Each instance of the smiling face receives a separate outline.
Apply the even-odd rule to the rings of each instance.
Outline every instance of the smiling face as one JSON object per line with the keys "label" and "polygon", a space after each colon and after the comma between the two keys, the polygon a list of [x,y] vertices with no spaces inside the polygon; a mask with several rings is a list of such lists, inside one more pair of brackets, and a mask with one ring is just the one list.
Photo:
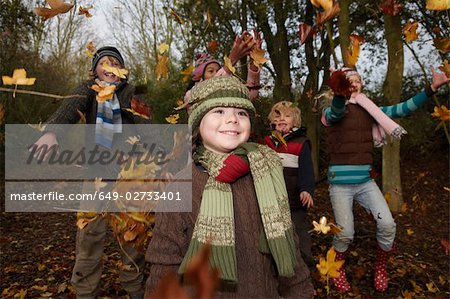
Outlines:
{"label": "smiling face", "polygon": [[211,63],[206,66],[206,67],[203,74],[203,80],[206,80],[211,78],[215,76],[215,75],[218,71],[220,69],[220,65],[216,63]]}
{"label": "smiling face", "polygon": [[217,153],[228,153],[247,141],[250,135],[251,128],[250,117],[248,111],[242,108],[226,107],[216,107],[207,112],[200,122],[199,130],[202,141],[205,148]]}
{"label": "smiling face", "polygon": [[296,127],[296,120],[293,113],[288,109],[284,110],[286,111],[276,111],[273,119],[272,122],[275,126],[275,130],[284,134],[288,133],[292,128]]}
{"label": "smiling face", "polygon": [[122,68],[124,68],[123,67],[118,60],[112,57],[108,56],[103,56],[99,61],[96,67],[95,72],[98,78],[102,81],[109,83],[116,83],[120,81],[120,78],[110,72],[107,72],[103,67],[103,63],[108,63],[111,67]]}
{"label": "smiling face", "polygon": [[350,83],[352,88],[352,92],[358,94],[356,93],[360,93],[362,90],[362,82],[360,76],[355,74],[356,75],[352,75],[348,76],[348,79]]}

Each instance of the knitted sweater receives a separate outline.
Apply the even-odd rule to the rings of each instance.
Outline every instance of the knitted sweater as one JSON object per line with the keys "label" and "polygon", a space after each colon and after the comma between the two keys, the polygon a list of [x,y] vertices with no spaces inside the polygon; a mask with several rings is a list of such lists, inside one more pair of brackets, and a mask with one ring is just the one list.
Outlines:
{"label": "knitted sweater", "polygon": [[[222,283],[216,293],[214,298],[280,298],[311,298],[313,294],[313,286],[309,276],[309,272],[300,255],[300,251],[296,250],[298,263],[295,269],[296,275],[291,278],[278,278],[272,257],[268,254],[262,254],[259,250],[259,243],[260,233],[263,229],[252,178],[250,173],[231,184],[234,208],[237,267],[238,284]],[[150,294],[157,286],[161,278],[170,271],[176,272],[188,248],[199,211],[203,190],[209,175],[198,167],[193,166],[192,172],[193,181],[192,186],[192,213],[163,213],[157,214],[153,237],[146,252],[146,259],[151,265],[146,287],[146,295]],[[298,238],[296,237],[297,246],[298,248]]]}
{"label": "knitted sweater", "polygon": [[[330,184],[354,184],[363,183],[371,180],[370,174],[371,168],[371,164],[353,165],[338,164],[334,165],[330,165],[328,171],[328,180]],[[424,104],[434,92],[427,86],[424,91],[421,92],[404,102],[389,106],[381,106],[380,109],[388,116],[392,118],[398,118],[410,115],[414,111]],[[331,126],[339,121],[346,116],[346,105],[348,104],[344,98],[339,96],[335,96],[330,107],[324,109],[322,120],[323,125],[327,126]]]}

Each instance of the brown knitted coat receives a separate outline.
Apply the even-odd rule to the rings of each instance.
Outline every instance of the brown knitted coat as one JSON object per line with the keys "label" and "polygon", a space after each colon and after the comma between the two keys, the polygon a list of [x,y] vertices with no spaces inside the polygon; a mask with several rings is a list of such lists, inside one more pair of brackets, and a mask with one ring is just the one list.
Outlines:
{"label": "brown knitted coat", "polygon": [[[215,298],[280,298],[311,298],[313,294],[313,287],[308,270],[301,257],[298,248],[298,239],[296,235],[297,247],[297,265],[295,269],[296,275],[291,278],[278,277],[272,257],[268,254],[262,254],[259,250],[259,237],[263,228],[252,178],[250,173],[231,184],[233,196],[235,223],[235,229],[238,284],[221,283]],[[169,271],[177,272],[179,266],[188,248],[199,211],[203,189],[209,175],[194,165],[192,169],[193,184],[192,189],[192,213],[163,213],[157,214],[155,227],[152,240],[147,250],[146,259],[151,264],[150,271],[146,286],[146,295],[150,294],[156,287],[160,279]]]}

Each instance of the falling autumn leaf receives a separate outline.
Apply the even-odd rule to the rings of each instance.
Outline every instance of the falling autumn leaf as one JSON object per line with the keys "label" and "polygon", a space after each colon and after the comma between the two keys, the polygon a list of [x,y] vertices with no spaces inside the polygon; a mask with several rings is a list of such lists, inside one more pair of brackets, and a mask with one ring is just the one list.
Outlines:
{"label": "falling autumn leaf", "polygon": [[116,86],[113,85],[109,86],[104,86],[99,84],[95,84],[91,86],[91,90],[92,89],[97,92],[96,98],[97,102],[104,102],[113,98],[114,93]]}
{"label": "falling autumn leaf", "polygon": [[118,77],[124,79],[126,79],[127,78],[128,70],[124,68],[111,67],[108,61],[106,61],[102,63],[102,67],[108,72],[112,73]]}
{"label": "falling autumn leaf", "polygon": [[62,0],[47,0],[48,5],[49,4],[50,8],[40,7],[34,9],[34,11],[37,15],[43,17],[45,21],[46,20],[55,16],[59,14],[67,13],[69,10],[73,8],[74,4],[72,3],[66,3]]}
{"label": "falling autumn leaf", "polygon": [[445,54],[450,51],[450,38],[435,38],[433,41],[433,43],[436,49],[440,51],[443,54]]}
{"label": "falling autumn leaf", "polygon": [[250,57],[253,59],[253,63],[259,68],[260,68],[268,61],[265,57],[265,51],[262,49],[258,47],[254,47],[251,51],[250,53]]}
{"label": "falling autumn leaf", "polygon": [[331,229],[327,223],[327,218],[324,216],[320,218],[319,223],[318,223],[315,221],[312,222],[314,227],[314,231],[318,232],[316,233],[320,233],[327,234],[330,230]]}
{"label": "falling autumn leaf", "polygon": [[212,19],[209,9],[208,9],[206,13],[206,20],[207,24],[204,30],[205,33],[206,31],[211,25],[212,28]]}
{"label": "falling autumn leaf", "polygon": [[156,72],[156,79],[158,82],[161,78],[168,79],[169,70],[167,65],[169,57],[161,55],[158,54],[158,59],[155,72]]}
{"label": "falling autumn leaf", "polygon": [[176,105],[177,107],[183,105],[184,104],[184,100],[183,99],[179,99],[176,101]]}
{"label": "falling autumn leaf", "polygon": [[418,36],[417,31],[418,26],[418,22],[416,22],[408,21],[404,28],[405,41],[407,42],[411,42],[417,40]]}
{"label": "falling autumn leaf", "polygon": [[81,112],[81,111],[77,109],[77,112],[80,117],[80,121],[78,121],[82,124],[86,124],[86,118],[85,114]]}
{"label": "falling autumn leaf", "polygon": [[159,54],[163,55],[161,54],[163,54],[169,49],[169,45],[165,43],[162,43],[157,47]]}
{"label": "falling autumn leaf", "polygon": [[311,4],[316,7],[319,8],[321,7],[326,11],[331,9],[333,5],[333,0],[310,0]]}
{"label": "falling autumn leaf", "polygon": [[37,130],[41,132],[45,132],[44,131],[46,127],[46,125],[41,123],[40,121],[39,124],[28,124],[28,126],[32,127],[32,128]]}
{"label": "falling autumn leaf", "polygon": [[94,181],[95,190],[98,191],[103,188],[107,186],[107,183],[102,181],[102,178],[96,177]]}
{"label": "falling autumn leaf", "polygon": [[234,66],[232,64],[230,59],[226,54],[224,57],[224,67],[225,67],[233,74],[235,74],[236,70]]}
{"label": "falling autumn leaf", "polygon": [[316,266],[322,276],[327,276],[331,278],[336,278],[340,276],[339,272],[338,271],[343,265],[345,260],[335,261],[336,255],[336,253],[333,247],[332,247],[328,250],[326,260],[322,257],[320,257],[319,264]]}
{"label": "falling autumn leaf", "polygon": [[141,138],[140,137],[139,135],[135,136],[132,136],[128,137],[128,140],[127,138],[126,143],[128,143],[132,145],[134,144],[138,144],[139,143]]}
{"label": "falling autumn leaf", "polygon": [[92,41],[88,43],[86,47],[85,53],[88,58],[93,58],[94,53],[95,55],[96,49]]}
{"label": "falling autumn leaf", "polygon": [[364,42],[364,38],[359,36],[355,34],[351,34],[350,37],[350,44],[347,53],[347,60],[349,65],[347,66],[351,67],[355,67],[356,64],[358,60],[360,53],[360,44]]}
{"label": "falling autumn leaf", "polygon": [[440,242],[441,246],[444,251],[446,255],[450,255],[450,241],[446,239],[441,239]]}
{"label": "falling autumn leaf", "polygon": [[180,117],[179,114],[173,114],[165,118],[166,121],[171,124],[176,124],[178,121]]}
{"label": "falling autumn leaf", "polygon": [[426,9],[431,10],[443,11],[446,10],[450,9],[450,1],[448,0],[427,0],[426,3]]}
{"label": "falling autumn leaf", "polygon": [[446,74],[447,77],[450,78],[450,65],[447,60],[444,60],[441,66],[439,66],[439,69]]}
{"label": "falling autumn leaf", "polygon": [[281,144],[287,149],[287,144],[283,136],[276,130],[272,130],[271,132],[271,136],[277,141]]}
{"label": "falling autumn leaf", "polygon": [[313,27],[305,23],[300,23],[299,28],[299,30],[298,34],[300,39],[300,45],[304,44],[305,42],[313,37],[316,32],[316,29]]}
{"label": "falling autumn leaf", "polygon": [[142,101],[140,101],[134,98],[132,98],[131,101],[131,109],[129,108],[123,108],[123,110],[130,112],[134,115],[136,115],[146,119],[150,119],[150,106],[146,103]]}
{"label": "falling autumn leaf", "polygon": [[16,69],[13,71],[13,75],[12,77],[6,76],[2,76],[3,84],[6,85],[33,85],[35,82],[36,78],[26,78],[27,74],[25,68],[20,68],[22,69]]}
{"label": "falling autumn leaf", "polygon": [[188,80],[194,69],[194,68],[193,64],[190,64],[189,67],[184,70],[180,71],[180,74],[184,75],[183,79],[182,79],[185,83]]}
{"label": "falling autumn leaf", "polygon": [[27,74],[25,68],[20,68],[22,69],[16,69],[13,71],[13,75],[12,77],[6,76],[2,76],[2,80],[4,85],[15,85],[13,96],[14,99],[18,84],[19,85],[33,85],[35,82],[36,78],[26,78]]}
{"label": "falling autumn leaf", "polygon": [[334,2],[332,7],[331,8],[320,13],[316,16],[316,23],[320,28],[328,21],[332,19],[340,13],[340,7],[338,1]]}
{"label": "falling autumn leaf", "polygon": [[445,105],[441,105],[441,107],[437,107],[437,106],[434,107],[434,111],[431,115],[436,118],[440,119],[440,124],[436,127],[438,128],[442,126],[445,122],[450,120],[450,111]]}
{"label": "falling autumn leaf", "polygon": [[170,10],[170,15],[174,17],[175,17],[175,18],[180,25],[183,25],[185,22],[177,13],[175,10],[171,9]]}
{"label": "falling autumn leaf", "polygon": [[209,51],[214,52],[218,50],[218,42],[215,40],[211,40],[213,41],[208,42],[207,49],[208,47]]}
{"label": "falling autumn leaf", "polygon": [[397,0],[386,0],[384,1],[379,6],[380,10],[384,13],[391,16],[395,16],[401,11],[403,7],[401,3],[397,2]]}
{"label": "falling autumn leaf", "polygon": [[93,8],[93,5],[89,5],[91,6],[85,7],[80,6],[79,8],[78,15],[84,15],[88,18],[92,17],[92,14],[88,10]]}

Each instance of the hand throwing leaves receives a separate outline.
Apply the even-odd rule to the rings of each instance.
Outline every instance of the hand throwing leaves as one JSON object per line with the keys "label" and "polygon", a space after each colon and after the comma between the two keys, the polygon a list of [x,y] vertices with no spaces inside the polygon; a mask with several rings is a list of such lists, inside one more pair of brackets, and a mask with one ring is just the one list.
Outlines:
{"label": "hand throwing leaves", "polygon": [[73,8],[74,4],[70,3],[66,3],[62,0],[47,0],[48,5],[49,4],[50,8],[40,7],[34,9],[35,13],[39,16],[43,17],[45,21],[46,20],[55,16],[59,14],[67,13],[69,10]]}
{"label": "hand throwing leaves", "polygon": [[336,95],[345,96],[349,96],[351,93],[351,85],[344,72],[340,70],[337,70],[332,73],[330,77],[327,81],[327,85],[331,88]]}

